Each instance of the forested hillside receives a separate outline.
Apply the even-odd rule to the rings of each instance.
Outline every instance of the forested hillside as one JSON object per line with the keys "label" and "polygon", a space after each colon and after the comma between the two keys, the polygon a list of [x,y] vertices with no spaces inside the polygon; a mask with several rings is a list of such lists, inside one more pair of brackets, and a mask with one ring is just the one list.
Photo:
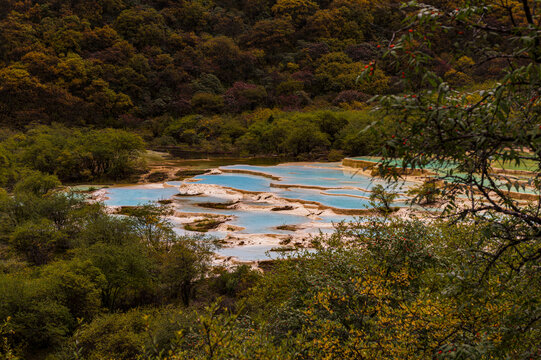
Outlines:
{"label": "forested hillside", "polygon": [[333,1],[284,0],[278,2],[265,0],[231,1],[143,1],[120,0],[70,1],[8,1],[3,2],[0,17],[0,59],[2,67],[2,122],[19,128],[35,120],[42,123],[59,122],[72,125],[91,124],[102,126],[139,126],[144,121],[167,115],[178,117],[191,114],[238,113],[260,107],[299,109],[315,102],[315,106],[367,100],[373,94],[396,89],[389,77],[397,75],[383,69],[375,71],[380,81],[378,86],[367,86],[354,82],[360,70],[376,57],[378,42],[390,36],[393,29],[399,27],[400,15],[389,10],[398,5],[388,1],[343,0]]}
{"label": "forested hillside", "polygon": [[[0,124],[19,130],[32,123],[49,124],[56,122],[71,126],[93,125],[143,129],[161,145],[183,144],[190,146],[206,141],[216,142],[222,146],[239,146],[248,153],[253,152],[249,144],[258,129],[253,129],[237,143],[255,122],[272,121],[273,112],[252,112],[257,109],[310,110],[326,108],[358,109],[375,94],[401,92],[404,69],[396,69],[389,59],[375,62],[392,44],[393,39],[405,32],[400,2],[393,0],[337,0],[333,1],[287,0],[198,0],[194,1],[108,0],[76,1],[45,0],[29,1],[4,0],[0,7]],[[505,64],[497,59],[477,68],[471,66],[485,54],[456,54],[449,52],[451,44],[470,40],[468,34],[435,30],[438,40],[432,50],[436,54],[432,68],[458,86],[496,76]],[[356,79],[365,67],[373,71],[371,84]],[[497,24],[506,14],[503,9],[489,20]],[[329,148],[333,139],[326,138],[327,142],[315,139],[319,146]],[[453,2],[444,1],[442,10],[454,8]],[[197,114],[203,116],[179,121],[184,116]],[[277,149],[256,149],[261,153],[273,153]],[[322,130],[310,123],[311,131]]]}

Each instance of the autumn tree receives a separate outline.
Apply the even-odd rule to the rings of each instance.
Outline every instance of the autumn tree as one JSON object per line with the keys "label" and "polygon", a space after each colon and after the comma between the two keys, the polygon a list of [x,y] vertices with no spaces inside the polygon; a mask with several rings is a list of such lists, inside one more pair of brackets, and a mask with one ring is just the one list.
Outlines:
{"label": "autumn tree", "polygon": [[[436,169],[436,178],[444,182],[440,189],[448,203],[448,214],[458,218],[466,218],[485,225],[490,236],[471,246],[472,256],[480,259],[476,273],[479,282],[486,282],[494,269],[509,276],[500,286],[510,289],[523,277],[540,278],[537,264],[541,257],[539,197],[540,147],[540,119],[541,59],[539,31],[539,16],[532,1],[507,2],[502,12],[502,2],[481,1],[466,5],[449,7],[447,3],[441,3],[441,7],[411,2],[403,10],[407,16],[404,25],[391,42],[385,45],[385,55],[396,63],[396,72],[410,91],[401,96],[379,96],[379,108],[394,115],[396,121],[381,153],[384,157],[380,169],[388,178],[398,176],[392,171],[387,171],[393,158],[400,158],[404,167]],[[434,41],[444,34],[452,38],[453,52],[459,67],[463,66],[463,56],[475,55],[476,59],[464,68],[474,67],[504,59],[507,65],[497,80],[472,89],[456,87],[437,74],[431,66],[437,61],[435,50],[439,45]],[[539,310],[530,311],[530,300],[520,300],[515,305],[517,313],[508,315],[516,320],[515,326],[520,327],[523,335],[536,333],[539,325]],[[529,170],[527,178],[520,179],[496,168]],[[363,76],[370,79],[370,70],[365,70]],[[519,198],[528,199],[527,203],[519,203]],[[520,335],[508,333],[511,337]]]}
{"label": "autumn tree", "polygon": [[299,28],[303,26],[306,22],[308,17],[314,13],[318,8],[318,4],[309,0],[278,0],[272,8],[272,12],[277,16],[281,16],[290,17],[295,25]]}

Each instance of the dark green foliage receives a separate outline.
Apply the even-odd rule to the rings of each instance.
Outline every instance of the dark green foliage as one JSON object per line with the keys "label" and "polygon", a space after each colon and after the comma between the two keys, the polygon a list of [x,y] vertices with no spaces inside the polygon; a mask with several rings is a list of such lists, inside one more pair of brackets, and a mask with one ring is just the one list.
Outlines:
{"label": "dark green foliage", "polygon": [[235,296],[240,295],[254,285],[260,278],[260,274],[252,269],[247,265],[240,265],[231,270],[227,270],[222,268],[214,268],[213,273],[217,275],[212,280],[210,285],[219,295]]}
{"label": "dark green foliage", "polygon": [[38,276],[30,276],[24,273],[7,275],[0,275],[0,304],[0,317],[5,318],[11,316],[10,327],[14,332],[13,341],[17,344],[24,344],[33,349],[58,345],[68,336],[77,324],[77,318],[81,317],[90,320],[97,314],[101,307],[100,294],[100,289],[104,284],[104,278],[100,271],[89,262],[75,259],[71,261],[59,262],[43,267]]}
{"label": "dark green foliage", "polygon": [[[41,126],[33,129],[22,135],[14,135],[4,140],[0,149],[5,149],[13,171],[11,175],[21,179],[19,186],[24,187],[34,186],[34,192],[42,193],[58,185],[55,181],[55,176],[64,181],[87,181],[109,179],[121,180],[135,174],[141,167],[140,155],[144,149],[144,143],[139,136],[125,131],[112,129],[90,130],[70,129],[58,126],[49,127]],[[54,176],[47,176],[34,172],[24,171],[24,167],[30,169]],[[9,185],[10,173],[6,177]],[[32,176],[32,180],[27,179]]]}
{"label": "dark green foliage", "polygon": [[75,258],[69,261],[58,261],[40,269],[40,276],[44,282],[48,282],[51,289],[51,295],[55,297],[55,300],[67,307],[74,318],[80,318],[88,320],[92,319],[101,309],[100,292],[107,284],[107,279],[99,268],[89,261]]}
{"label": "dark green foliage", "polygon": [[146,324],[143,316],[145,314],[137,310],[133,310],[125,313],[104,314],[88,324],[80,328],[75,335],[77,342],[74,346],[76,350],[80,350],[81,355],[86,359],[101,359],[113,356],[117,358],[126,359],[135,359],[140,352],[148,336],[146,333]]}
{"label": "dark green foliage", "polygon": [[[380,35],[368,30],[368,24],[385,27],[390,25],[388,19],[380,14],[381,10],[392,6],[384,1],[379,7],[368,6],[368,2],[356,1],[315,3],[307,1],[300,6],[293,3],[276,4],[272,1],[249,0],[241,4],[233,1],[186,1],[182,2],[152,1],[96,1],[60,4],[55,0],[44,0],[33,6],[3,1],[0,25],[0,124],[21,129],[29,123],[126,127],[139,127],[144,120],[168,115],[178,117],[191,114],[237,113],[258,108],[278,106],[287,109],[298,109],[323,96],[336,97],[336,93],[354,87],[366,92],[362,84],[355,82],[356,71],[365,64],[356,60],[369,61],[373,56],[358,56],[354,49],[374,49],[373,43]],[[378,68],[377,73],[382,79],[378,91],[386,89],[387,77]]]}
{"label": "dark green foliage", "polygon": [[143,253],[148,250],[143,245],[138,243],[119,245],[112,245],[100,243],[96,243],[83,251],[79,256],[84,259],[88,259],[95,266],[99,269],[105,278],[106,282],[102,289],[101,295],[103,305],[111,309],[115,309],[127,303],[137,303],[142,292],[149,288],[152,278],[152,271],[150,259]]}
{"label": "dark green foliage", "polygon": [[44,195],[50,191],[60,186],[61,183],[55,175],[46,175],[41,173],[37,171],[32,172],[20,174],[21,178],[15,185],[14,190],[17,193],[27,192],[31,193],[35,195]]}
{"label": "dark green foliage", "polygon": [[[180,238],[175,236],[169,223],[163,219],[168,209],[150,205],[132,209],[127,218],[108,215],[102,205],[85,203],[79,196],[60,192],[34,193],[34,187],[16,186],[16,193],[9,195],[4,191],[0,192],[0,270],[0,319],[10,318],[9,328],[14,333],[7,338],[8,347],[18,349],[17,353],[32,353],[40,349],[53,350],[64,344],[75,329],[91,322],[93,318],[107,310],[116,311],[146,304],[160,304],[163,300],[187,303],[195,297],[197,288],[209,269],[210,250],[200,239]],[[107,347],[120,354],[139,352],[142,347],[129,345],[131,334],[116,333]]]}
{"label": "dark green foliage", "polygon": [[371,188],[370,200],[373,205],[373,207],[377,209],[384,214],[389,214],[393,210],[391,206],[393,202],[398,196],[395,192],[387,191],[387,189],[379,184]]}
{"label": "dark green foliage", "polygon": [[42,219],[38,221],[33,220],[22,224],[15,227],[9,238],[9,243],[16,250],[24,254],[29,262],[36,265],[42,265],[48,262],[59,245],[66,241],[65,237],[66,235],[56,229],[53,222],[47,219]]}
{"label": "dark green foliage", "polygon": [[160,278],[161,283],[168,289],[167,293],[174,297],[180,297],[184,305],[189,305],[190,299],[193,298],[196,282],[202,280],[202,277],[206,274],[209,269],[211,257],[210,248],[198,243],[193,240],[185,237],[174,244],[163,254],[161,259]]}

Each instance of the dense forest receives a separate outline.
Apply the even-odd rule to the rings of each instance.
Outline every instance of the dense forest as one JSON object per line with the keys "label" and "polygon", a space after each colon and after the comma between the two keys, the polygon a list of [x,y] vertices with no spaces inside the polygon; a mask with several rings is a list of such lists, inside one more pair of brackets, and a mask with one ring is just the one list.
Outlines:
{"label": "dense forest", "polygon": [[361,69],[376,57],[378,50],[377,45],[401,20],[390,10],[398,4],[363,1],[178,1],[98,1],[4,1],[1,14],[2,123],[21,128],[30,122],[129,127],[150,126],[188,115],[237,114],[259,108],[301,109],[311,104],[315,108],[366,101],[374,94],[398,89],[389,78],[397,75],[385,68],[374,70],[379,84],[364,85],[355,81]]}
{"label": "dense forest", "polygon": [[[541,358],[541,200],[518,201],[509,194],[526,186],[539,196],[541,180],[541,4],[535,0],[410,1],[380,0],[0,0],[0,359],[472,359],[532,360]],[[403,167],[436,169],[438,179],[418,191],[425,199],[437,196],[445,207],[441,217],[399,219],[388,214],[337,225],[336,232],[313,239],[313,249],[255,269],[246,265],[227,267],[213,265],[213,242],[202,236],[178,236],[166,217],[172,210],[166,206],[146,205],[134,208],[127,216],[112,215],[103,204],[87,202],[85,191],[70,191],[65,184],[132,181],[146,171],[145,152],[148,147],[244,156],[271,155],[301,160],[312,159],[339,160],[345,155],[379,155],[378,175],[392,181],[400,179],[394,161],[401,158]],[[528,168],[530,179],[522,183],[508,174],[494,174],[493,162]]]}
{"label": "dense forest", "polygon": [[[312,1],[308,0],[182,1],[99,0],[91,1],[23,1],[5,0],[0,11],[0,124],[20,131],[30,124],[61,124],[68,126],[112,127],[136,130],[154,147],[173,146],[213,153],[252,155],[280,154],[292,157],[324,157],[332,149],[350,155],[372,152],[382,143],[356,140],[354,134],[374,120],[362,113],[372,95],[399,93],[405,89],[403,70],[396,68],[390,59],[378,59],[390,47],[394,32],[403,27],[399,1],[390,0],[369,1],[365,0]],[[471,40],[466,34],[448,32],[439,35],[434,48],[433,70],[457,87],[497,77],[506,64],[499,58],[473,67],[485,55],[478,53],[456,54],[449,51],[449,44]],[[371,69],[371,83],[357,79],[363,69]],[[292,111],[303,111],[294,120],[288,113]],[[498,16],[506,16],[504,9],[490,21],[499,22]],[[334,113],[311,113],[322,109],[334,110]],[[301,134],[310,134],[310,139],[300,140]]]}

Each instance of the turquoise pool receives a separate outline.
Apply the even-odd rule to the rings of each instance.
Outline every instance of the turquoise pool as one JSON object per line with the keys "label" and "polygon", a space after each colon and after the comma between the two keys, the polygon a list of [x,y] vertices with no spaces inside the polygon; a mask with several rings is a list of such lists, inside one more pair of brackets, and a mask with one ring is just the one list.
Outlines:
{"label": "turquoise pool", "polygon": [[[174,181],[163,184],[124,186],[108,188],[105,204],[112,206],[133,206],[168,199],[173,199],[174,210],[179,213],[208,214],[225,215],[231,219],[227,224],[244,228],[233,233],[245,235],[277,236],[292,235],[291,231],[276,229],[282,225],[292,225],[301,226],[305,230],[299,230],[299,234],[317,234],[320,230],[324,233],[332,232],[329,223],[354,220],[353,216],[324,213],[314,205],[309,205],[300,212],[290,211],[269,211],[276,203],[276,198],[318,203],[328,207],[340,209],[364,209],[370,207],[369,199],[371,188],[377,184],[388,186],[385,182],[371,178],[341,167],[338,163],[327,164],[312,163],[308,164],[285,164],[272,166],[233,165],[223,167],[228,170],[246,170],[253,174],[227,172],[211,175],[199,175],[187,181]],[[269,200],[259,200],[256,195],[218,195],[176,196],[179,192],[179,186],[205,184],[257,193],[269,193],[275,196]],[[223,256],[233,256],[244,261],[265,259],[280,256],[278,252],[267,252],[275,246],[259,245],[252,245],[232,248],[226,248],[216,251]],[[236,196],[240,201],[241,209],[218,209],[202,207],[197,204],[206,202],[219,203],[229,202]],[[181,236],[192,233],[184,229],[182,222],[173,220],[176,232]],[[208,231],[207,235],[224,239],[229,233],[225,231]],[[403,191],[411,184],[404,182],[398,190]],[[265,178],[264,173],[280,179]],[[395,206],[403,206],[402,202],[397,202]],[[288,187],[278,187],[273,185],[288,185]]]}

